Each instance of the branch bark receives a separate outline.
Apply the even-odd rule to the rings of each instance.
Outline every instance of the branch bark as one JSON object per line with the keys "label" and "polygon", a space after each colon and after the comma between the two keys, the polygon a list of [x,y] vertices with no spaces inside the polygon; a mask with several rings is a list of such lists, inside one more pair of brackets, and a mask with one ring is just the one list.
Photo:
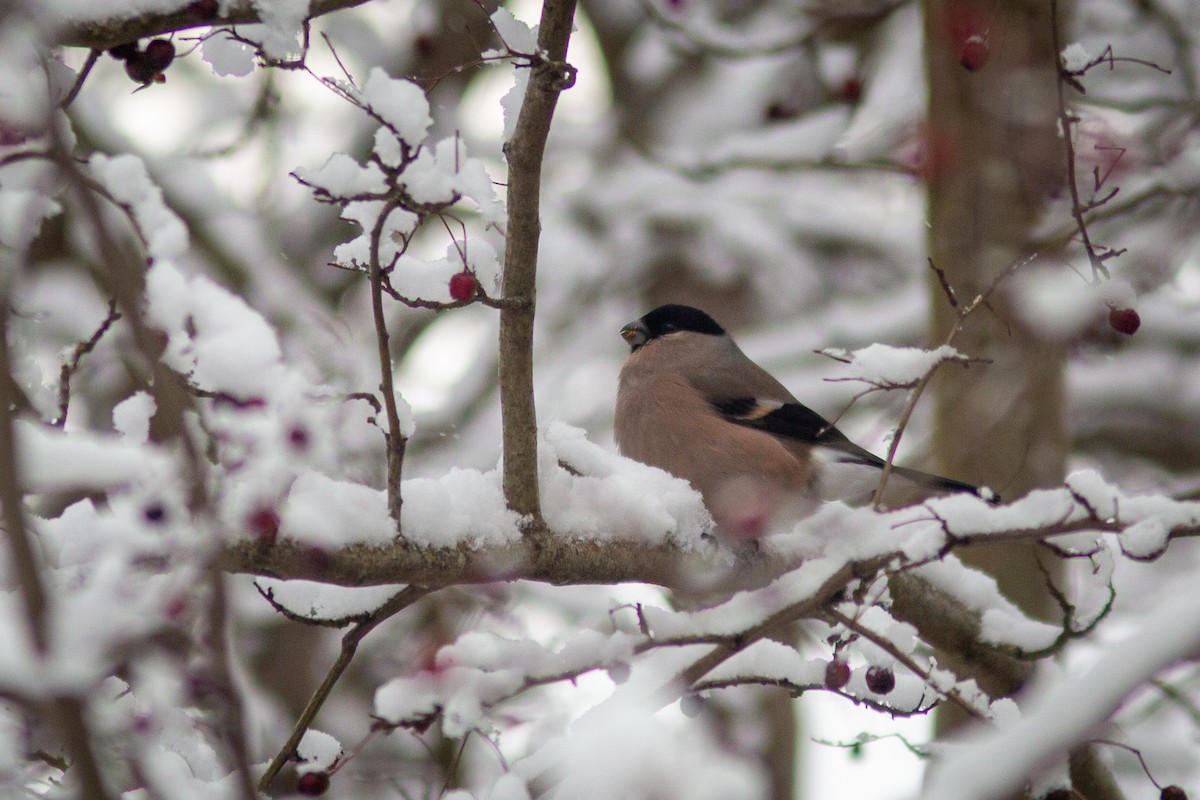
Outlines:
{"label": "branch bark", "polygon": [[[253,0],[238,0],[228,6],[218,18],[205,18],[187,7],[168,13],[144,13],[134,17],[119,17],[87,22],[72,21],[58,28],[51,37],[53,45],[83,47],[102,50],[138,39],[200,27],[258,23],[262,21],[257,2]],[[339,10],[364,4],[369,0],[311,0],[308,18],[313,18]]]}
{"label": "branch bark", "polygon": [[537,470],[537,427],[533,388],[532,353],[536,295],[536,275],[540,222],[540,184],[544,150],[558,95],[574,83],[574,68],[565,62],[576,2],[572,0],[544,0],[538,38],[539,55],[531,67],[528,83],[512,139],[504,145],[509,167],[507,198],[508,215],[502,291],[504,302],[501,312],[499,343],[499,376],[503,437],[503,485],[508,507],[534,521],[541,520]]}

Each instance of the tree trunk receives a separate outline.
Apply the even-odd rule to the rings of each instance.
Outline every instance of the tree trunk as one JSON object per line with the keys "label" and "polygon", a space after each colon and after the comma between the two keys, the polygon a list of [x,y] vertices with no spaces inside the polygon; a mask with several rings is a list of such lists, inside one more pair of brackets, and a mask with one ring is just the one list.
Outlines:
{"label": "tree trunk", "polygon": [[[1056,125],[1056,62],[1048,2],[1026,0],[980,3],[957,0],[925,0],[925,50],[929,98],[924,167],[928,183],[929,252],[935,266],[941,270],[963,305],[984,291],[1017,260],[1029,254],[1031,231],[1042,212],[1045,198],[1060,187],[1066,167]],[[1065,348],[1024,327],[1003,284],[967,321],[955,345],[962,352],[991,363],[940,372],[935,381],[937,412],[934,445],[940,469],[949,476],[986,485],[1010,500],[1036,487],[1062,483],[1067,452],[1064,416]],[[1004,593],[1028,612],[1045,615],[1049,598],[1034,545],[1019,545],[976,551],[970,560],[996,577]],[[957,315],[938,282],[931,274],[933,340],[943,340]],[[973,60],[974,71],[963,64]]]}

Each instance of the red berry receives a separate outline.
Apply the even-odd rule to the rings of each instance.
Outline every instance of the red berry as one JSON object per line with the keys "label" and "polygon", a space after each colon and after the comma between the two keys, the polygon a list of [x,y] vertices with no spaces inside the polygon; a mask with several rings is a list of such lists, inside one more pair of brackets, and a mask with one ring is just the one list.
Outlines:
{"label": "red berry", "polygon": [[289,442],[296,450],[305,450],[309,443],[309,434],[306,428],[301,425],[295,425],[288,430],[287,437]]}
{"label": "red berry", "polygon": [[974,34],[967,37],[960,46],[959,57],[961,65],[969,71],[976,71],[982,68],[988,61],[990,54],[990,50],[986,36],[979,34]]}
{"label": "red berry", "polygon": [[166,510],[162,503],[158,502],[152,502],[143,508],[143,517],[148,523],[157,525],[165,521],[167,515]]}
{"label": "red berry", "polygon": [[703,706],[703,700],[697,693],[689,693],[684,695],[680,699],[680,710],[687,718],[696,718],[700,713]]}
{"label": "red berry", "polygon": [[1128,335],[1133,335],[1140,328],[1140,316],[1134,309],[1111,306],[1109,312],[1109,323],[1111,328],[1120,333]]}
{"label": "red berry", "polygon": [[475,295],[478,286],[476,278],[470,271],[465,270],[452,276],[449,282],[449,291],[453,300],[457,302],[464,302],[469,300]]}
{"label": "red berry", "polygon": [[115,60],[126,61],[135,56],[139,51],[138,46],[136,41],[132,41],[110,48],[109,53]]}
{"label": "red berry", "polygon": [[174,621],[180,620],[188,609],[188,600],[186,596],[182,595],[174,595],[168,602],[164,609],[164,613],[167,619]]}
{"label": "red berry", "polygon": [[425,59],[429,59],[436,53],[437,47],[436,40],[432,36],[423,33],[417,35],[413,41],[413,47],[418,56]]}
{"label": "red berry", "polygon": [[1160,800],[1187,800],[1188,796],[1182,788],[1176,785],[1168,785],[1161,790],[1160,796]]}
{"label": "red berry", "polygon": [[172,42],[166,39],[154,39],[147,44],[145,52],[145,59],[149,66],[154,69],[156,73],[161,73],[171,64],[175,56],[175,47]]}
{"label": "red berry", "polygon": [[310,796],[318,796],[324,794],[329,787],[330,781],[328,773],[321,771],[311,771],[299,775],[297,779],[297,792],[303,795]]}
{"label": "red berry", "polygon": [[851,675],[851,671],[849,665],[841,659],[836,658],[828,662],[826,666],[824,682],[826,687],[832,690],[839,690],[846,686],[850,679]]}
{"label": "red berry", "polygon": [[278,533],[280,524],[280,517],[274,508],[265,506],[257,509],[249,514],[246,520],[247,528],[257,536],[264,543],[274,543]]}
{"label": "red berry", "polygon": [[891,692],[895,686],[895,676],[890,668],[878,666],[872,666],[868,668],[865,678],[867,686],[871,692],[881,695],[885,695]]}
{"label": "red berry", "polygon": [[857,103],[861,96],[863,87],[861,81],[857,76],[852,75],[845,78],[840,85],[838,92],[839,97],[845,102],[850,103]]}
{"label": "red berry", "polygon": [[139,51],[125,60],[125,66],[127,74],[134,82],[145,85],[154,81],[159,72],[151,66],[144,51]]}

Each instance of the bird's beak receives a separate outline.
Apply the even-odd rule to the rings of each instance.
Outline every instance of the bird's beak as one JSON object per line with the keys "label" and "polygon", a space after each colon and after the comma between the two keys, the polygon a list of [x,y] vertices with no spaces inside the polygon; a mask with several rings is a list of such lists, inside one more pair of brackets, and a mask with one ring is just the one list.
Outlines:
{"label": "bird's beak", "polygon": [[620,332],[621,336],[630,346],[631,352],[635,351],[649,340],[649,332],[641,322],[639,321],[629,323],[622,328]]}

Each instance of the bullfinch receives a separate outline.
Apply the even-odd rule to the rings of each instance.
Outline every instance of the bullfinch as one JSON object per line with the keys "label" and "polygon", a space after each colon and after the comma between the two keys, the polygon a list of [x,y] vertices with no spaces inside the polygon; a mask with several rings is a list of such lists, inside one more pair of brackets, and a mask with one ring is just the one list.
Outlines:
{"label": "bullfinch", "polygon": [[[722,536],[745,539],[763,536],[775,520],[794,519],[812,512],[821,500],[837,499],[852,503],[867,502],[878,483],[885,461],[854,443],[818,414],[798,402],[784,386],[745,355],[724,329],[704,311],[683,305],[663,305],[620,330],[631,351],[620,372],[614,424],[616,442],[621,454],[686,479],[700,493]],[[994,499],[988,491],[957,481],[894,465],[889,485],[898,489],[888,500],[910,501],[933,493],[966,492]]]}

